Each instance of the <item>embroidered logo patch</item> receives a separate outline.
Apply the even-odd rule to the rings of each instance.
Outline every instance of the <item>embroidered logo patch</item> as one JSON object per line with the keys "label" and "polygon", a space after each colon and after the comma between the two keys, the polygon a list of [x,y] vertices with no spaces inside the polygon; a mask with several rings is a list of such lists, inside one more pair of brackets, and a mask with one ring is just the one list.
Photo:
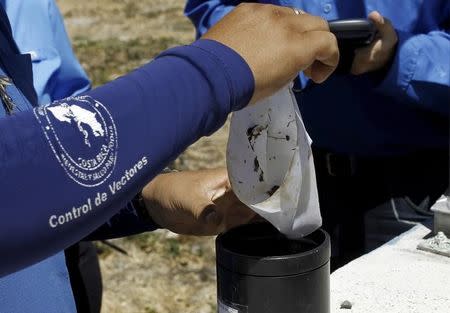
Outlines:
{"label": "embroidered logo patch", "polygon": [[36,108],[34,112],[37,119],[41,125],[46,138],[58,161],[72,180],[85,187],[94,187],[100,185],[112,174],[116,163],[118,146],[116,126],[110,113],[104,105],[89,96],[79,96],[57,101],[48,106]]}

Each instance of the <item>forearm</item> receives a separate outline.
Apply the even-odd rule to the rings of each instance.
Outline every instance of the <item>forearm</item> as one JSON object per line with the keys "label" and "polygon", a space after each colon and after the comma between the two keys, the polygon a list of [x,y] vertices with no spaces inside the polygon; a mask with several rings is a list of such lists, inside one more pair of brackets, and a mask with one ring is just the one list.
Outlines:
{"label": "forearm", "polygon": [[201,136],[209,134],[222,125],[231,110],[238,109],[247,104],[253,94],[253,77],[247,65],[236,53],[216,42],[203,42],[199,44],[167,51],[154,61],[124,77],[87,93],[85,98],[69,98],[51,106],[27,112],[22,112],[0,119],[0,174],[2,203],[0,213],[0,247],[6,256],[0,259],[0,276],[13,272],[45,258],[85,237],[103,224],[123,207],[149,181],[183,150]]}

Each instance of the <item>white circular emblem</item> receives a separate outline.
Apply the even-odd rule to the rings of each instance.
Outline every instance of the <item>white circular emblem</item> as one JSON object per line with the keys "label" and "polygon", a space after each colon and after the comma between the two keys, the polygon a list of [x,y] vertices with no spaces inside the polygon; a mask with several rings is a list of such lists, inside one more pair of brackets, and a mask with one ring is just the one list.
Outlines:
{"label": "white circular emblem", "polygon": [[35,115],[41,125],[48,142],[58,161],[72,180],[85,187],[94,187],[103,183],[112,173],[116,164],[118,146],[116,126],[110,113],[104,105],[89,96],[79,96],[53,102],[50,106],[46,106],[35,109]]}

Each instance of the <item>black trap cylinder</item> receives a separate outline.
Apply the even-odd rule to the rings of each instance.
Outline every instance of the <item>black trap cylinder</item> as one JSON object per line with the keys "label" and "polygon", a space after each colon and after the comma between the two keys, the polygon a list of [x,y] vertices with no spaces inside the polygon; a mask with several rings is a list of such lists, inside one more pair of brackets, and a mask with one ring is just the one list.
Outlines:
{"label": "black trap cylinder", "polygon": [[217,287],[218,297],[218,313],[330,313],[330,308],[330,240],[328,234],[322,230],[318,230],[302,239],[298,240],[290,240],[279,232],[276,228],[269,224],[251,224],[238,227],[218,236],[216,242]]}

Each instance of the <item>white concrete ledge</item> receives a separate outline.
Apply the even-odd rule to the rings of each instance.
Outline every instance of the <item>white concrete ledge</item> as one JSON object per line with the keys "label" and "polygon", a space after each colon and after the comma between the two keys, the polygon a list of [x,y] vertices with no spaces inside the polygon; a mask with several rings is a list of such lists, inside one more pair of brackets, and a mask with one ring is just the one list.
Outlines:
{"label": "white concrete ledge", "polygon": [[[418,244],[430,231],[427,227],[419,225],[377,249],[339,269],[331,275],[331,313],[450,313],[450,258],[415,249]],[[341,309],[341,304],[346,300],[352,303],[352,309]]]}

